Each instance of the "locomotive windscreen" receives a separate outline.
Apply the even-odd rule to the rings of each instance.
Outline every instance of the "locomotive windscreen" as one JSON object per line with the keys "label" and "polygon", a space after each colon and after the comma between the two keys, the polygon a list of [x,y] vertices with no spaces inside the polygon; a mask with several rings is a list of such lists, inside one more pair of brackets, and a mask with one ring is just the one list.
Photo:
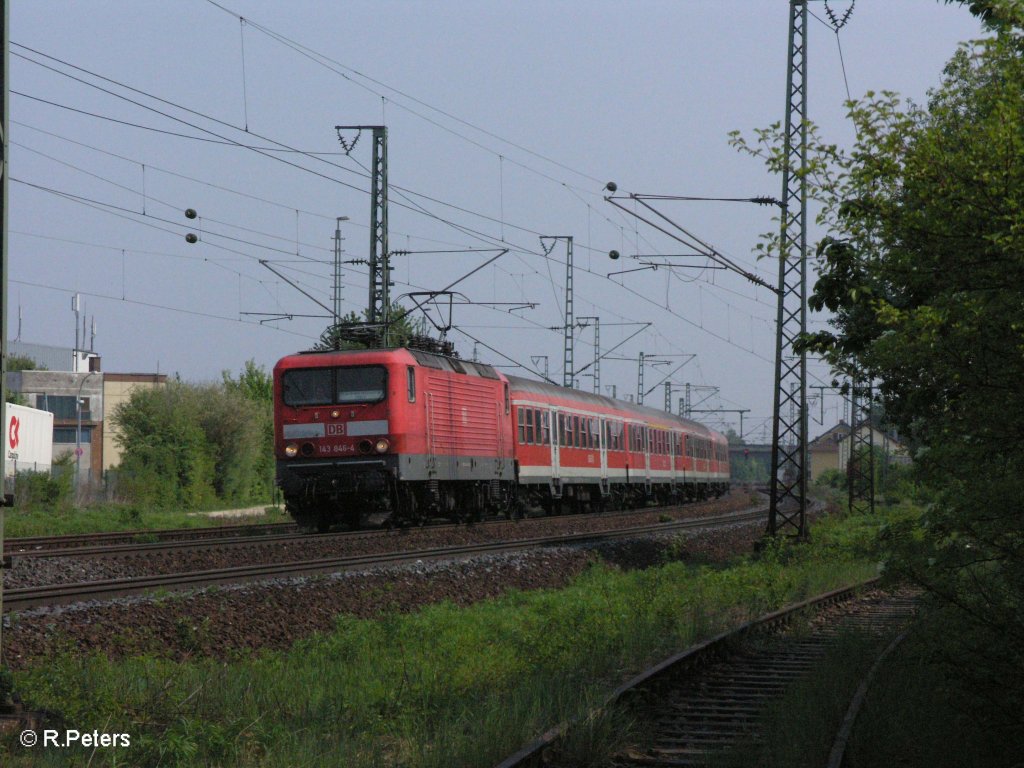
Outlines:
{"label": "locomotive windscreen", "polygon": [[359,366],[358,367],[298,369],[286,371],[282,379],[283,399],[285,404],[291,407],[378,402],[386,397],[386,370],[381,366]]}

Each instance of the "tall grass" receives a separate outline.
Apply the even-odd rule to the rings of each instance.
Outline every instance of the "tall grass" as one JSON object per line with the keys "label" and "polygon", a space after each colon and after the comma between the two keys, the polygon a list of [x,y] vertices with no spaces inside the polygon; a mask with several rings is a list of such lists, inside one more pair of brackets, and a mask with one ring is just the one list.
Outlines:
{"label": "tall grass", "polygon": [[[727,568],[695,567],[677,563],[626,573],[596,565],[565,589],[513,593],[463,609],[446,602],[409,614],[386,613],[371,621],[339,616],[334,630],[296,643],[290,650],[253,656],[226,663],[201,658],[181,663],[150,657],[111,661],[101,656],[56,658],[44,667],[17,673],[17,687],[32,704],[61,712],[70,727],[132,733],[131,765],[191,765],[284,766],[316,765],[437,767],[491,765],[558,721],[589,711],[614,684],[654,661],[730,625],[789,602],[871,575],[874,565],[843,553],[857,536],[838,523],[820,528],[811,546],[772,548],[758,560],[747,559]],[[126,755],[99,749],[91,765],[111,765]],[[8,741],[9,757],[21,757],[25,751]]]}

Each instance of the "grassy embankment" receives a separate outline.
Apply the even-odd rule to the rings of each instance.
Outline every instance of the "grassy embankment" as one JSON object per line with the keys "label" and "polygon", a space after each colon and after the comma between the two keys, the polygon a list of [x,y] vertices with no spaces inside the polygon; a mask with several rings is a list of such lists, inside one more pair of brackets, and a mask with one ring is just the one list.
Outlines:
{"label": "grassy embankment", "polygon": [[119,660],[67,655],[16,675],[17,688],[31,704],[62,713],[69,728],[132,733],[131,749],[27,751],[9,739],[0,761],[11,765],[50,765],[91,758],[91,765],[382,766],[489,766],[556,722],[588,710],[610,687],[653,661],[745,619],[793,601],[875,574],[870,544],[881,517],[822,521],[815,526],[812,544],[800,547],[781,546],[720,568],[672,562],[643,571],[626,573],[596,565],[566,589],[511,594],[466,608],[441,603],[412,614],[384,613],[375,621],[339,617],[335,631],[299,642],[291,650],[244,658],[226,664],[198,658],[183,663],[154,658]]}
{"label": "grassy embankment", "polygon": [[4,511],[4,538],[28,536],[43,536],[136,530],[152,530],[176,528],[201,528],[227,525],[290,522],[290,518],[283,511],[268,507],[263,515],[247,516],[238,518],[220,517],[211,517],[205,514],[178,510],[141,510],[135,506],[113,505],[93,505],[76,508],[65,506],[51,508],[11,509]]}

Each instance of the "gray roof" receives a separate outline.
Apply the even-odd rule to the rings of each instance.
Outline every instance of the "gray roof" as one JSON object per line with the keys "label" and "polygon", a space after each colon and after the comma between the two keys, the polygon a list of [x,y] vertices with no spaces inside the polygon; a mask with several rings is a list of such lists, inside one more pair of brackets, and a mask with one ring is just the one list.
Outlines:
{"label": "gray roof", "polygon": [[22,356],[30,358],[38,365],[52,371],[71,371],[73,367],[73,350],[68,347],[61,347],[30,343],[21,341],[8,341],[7,356]]}
{"label": "gray roof", "polygon": [[543,382],[510,375],[506,375],[513,390],[547,396],[567,399],[581,404],[625,411],[647,419],[670,420],[691,431],[707,435],[721,435],[696,421],[685,419],[669,412],[641,405]]}

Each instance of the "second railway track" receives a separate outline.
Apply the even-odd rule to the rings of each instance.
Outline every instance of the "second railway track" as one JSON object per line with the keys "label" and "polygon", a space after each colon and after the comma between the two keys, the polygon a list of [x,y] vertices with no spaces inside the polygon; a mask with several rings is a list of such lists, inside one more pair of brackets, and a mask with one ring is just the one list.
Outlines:
{"label": "second railway track", "polygon": [[[619,768],[695,768],[714,764],[737,745],[759,739],[766,707],[823,659],[840,634],[851,631],[884,637],[895,634],[915,615],[916,593],[907,589],[873,590],[858,595],[856,587],[828,593],[755,620],[685,651],[641,673],[609,695],[608,704],[628,707],[630,713],[647,726],[640,742],[619,750],[605,764]],[[574,724],[559,725],[500,764],[496,768],[559,767],[559,742]],[[810,612],[809,621],[796,621]]]}
{"label": "second railway track", "polygon": [[3,607],[5,612],[84,601],[141,594],[158,589],[183,589],[275,578],[282,578],[423,561],[430,561],[484,555],[534,547],[568,545],[624,539],[641,536],[761,521],[765,520],[765,510],[758,509],[711,516],[601,531],[574,533],[492,542],[373,554],[351,555],[149,576],[100,580],[81,583],[19,588],[5,590]]}

